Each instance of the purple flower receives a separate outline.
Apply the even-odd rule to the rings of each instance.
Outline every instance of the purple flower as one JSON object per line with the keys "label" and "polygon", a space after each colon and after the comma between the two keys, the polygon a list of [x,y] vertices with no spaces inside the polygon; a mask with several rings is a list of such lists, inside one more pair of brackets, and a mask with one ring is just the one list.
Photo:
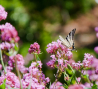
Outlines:
{"label": "purple flower", "polygon": [[28,51],[31,55],[31,53],[35,53],[39,54],[40,52],[40,46],[36,41],[35,43],[30,45],[30,47]]}
{"label": "purple flower", "polygon": [[11,41],[18,42],[19,40],[20,39],[16,30],[10,23],[5,23],[7,24],[3,25],[0,26],[1,36],[2,41],[6,41],[10,42]]}
{"label": "purple flower", "polygon": [[98,47],[97,45],[94,49],[94,50],[98,55]]}
{"label": "purple flower", "polygon": [[95,31],[98,32],[98,27],[95,27]]}
{"label": "purple flower", "polygon": [[0,21],[4,19],[5,20],[7,16],[7,13],[4,8],[0,5]]}

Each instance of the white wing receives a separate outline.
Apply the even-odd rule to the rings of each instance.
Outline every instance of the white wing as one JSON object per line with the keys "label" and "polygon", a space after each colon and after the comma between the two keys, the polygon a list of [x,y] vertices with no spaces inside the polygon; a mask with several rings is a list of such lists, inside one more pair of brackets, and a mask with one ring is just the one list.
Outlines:
{"label": "white wing", "polygon": [[73,48],[74,44],[73,38],[75,33],[76,29],[73,29],[68,35],[66,38],[67,39],[63,39],[62,35],[61,37],[60,35],[59,38],[62,42],[62,43],[68,47],[69,49],[70,47]]}
{"label": "white wing", "polygon": [[65,38],[64,40],[62,36],[59,36],[59,38],[63,44],[69,48],[70,46],[71,48],[71,46],[67,40]]}
{"label": "white wing", "polygon": [[66,39],[69,43],[71,46],[71,48],[74,44],[73,38],[75,33],[76,29],[73,29],[68,35],[66,38]]}

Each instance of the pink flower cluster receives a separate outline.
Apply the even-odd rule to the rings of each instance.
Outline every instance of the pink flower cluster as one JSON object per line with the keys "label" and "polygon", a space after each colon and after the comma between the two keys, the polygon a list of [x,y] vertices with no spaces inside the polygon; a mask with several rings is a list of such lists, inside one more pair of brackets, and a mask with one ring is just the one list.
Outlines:
{"label": "pink flower cluster", "polygon": [[0,48],[3,50],[8,50],[14,47],[14,44],[13,43],[3,42],[0,44]]}
{"label": "pink flower cluster", "polygon": [[25,89],[29,87],[30,85],[30,89],[45,89],[45,88],[48,82],[49,84],[50,80],[48,77],[46,79],[45,76],[41,70],[42,66],[42,65],[41,61],[33,62],[32,62],[30,67],[29,68],[25,68],[24,65],[24,60],[22,56],[23,55],[18,54],[14,56],[11,56],[9,62],[8,61],[9,66],[7,66],[6,71],[7,69],[7,74],[4,74],[4,72],[0,78],[0,86],[3,82],[5,78],[6,80],[6,85],[7,85],[14,88],[20,88],[20,83],[18,78],[15,74],[11,72],[14,66],[15,66],[15,61],[17,66],[17,67],[20,72],[23,73],[23,78],[21,80],[23,89]]}
{"label": "pink flower cluster", "polygon": [[29,68],[29,73],[24,74],[23,77],[22,81],[23,83],[23,88],[25,89],[30,85],[31,85],[31,89],[45,89],[46,84],[49,83],[50,79],[47,77],[46,79],[45,76],[40,69],[42,64],[41,61],[36,62],[38,63],[34,62],[32,62],[31,66]]}
{"label": "pink flower cluster", "polygon": [[35,43],[30,45],[30,47],[28,51],[31,55],[31,53],[35,53],[39,54],[40,52],[40,46],[36,41]]}
{"label": "pink flower cluster", "polygon": [[67,52],[67,48],[63,45],[62,45],[60,40],[57,40],[57,42],[53,42],[48,44],[47,47],[46,51],[49,53],[54,54],[56,54],[58,51],[58,55],[60,53],[59,50],[66,52]]}
{"label": "pink flower cluster", "polygon": [[72,60],[72,52],[68,50],[65,46],[61,44],[61,41],[57,40],[57,42],[53,42],[46,46],[49,48],[47,48],[47,52],[53,54],[49,57],[53,58],[48,62],[47,61],[47,65],[53,68],[55,67],[58,68],[63,71],[66,67],[67,69],[67,65],[69,64],[73,67],[72,68],[77,70],[82,68],[89,67],[93,58],[93,56],[87,53],[88,54],[85,53],[84,59],[82,64],[80,61],[77,63],[74,62],[74,60]]}
{"label": "pink flower cluster", "polygon": [[82,85],[78,84],[73,84],[75,85],[71,85],[67,88],[70,89],[84,89],[84,87]]}
{"label": "pink flower cluster", "polygon": [[18,42],[19,40],[20,39],[16,30],[15,27],[14,27],[9,23],[4,24],[6,25],[0,25],[0,29],[1,35],[0,36],[3,42],[4,41],[11,42],[11,41]]}
{"label": "pink flower cluster", "polygon": [[[86,71],[87,70],[83,71],[84,76],[85,75],[88,74],[89,75],[89,79],[92,81],[96,81],[95,82],[98,86],[98,59],[94,58],[93,59],[91,63],[90,68],[90,69]],[[91,88],[90,84],[89,83],[85,83],[85,86]],[[92,85],[93,87],[93,84]]]}
{"label": "pink flower cluster", "polygon": [[7,72],[6,74],[1,76],[0,79],[0,86],[2,84],[5,79],[6,79],[6,89],[8,88],[8,86],[16,88],[20,88],[20,83],[18,77],[12,72]]}
{"label": "pink flower cluster", "polygon": [[55,85],[55,81],[50,87],[50,89],[66,89],[62,86],[63,84],[59,82],[58,81]]}
{"label": "pink flower cluster", "polygon": [[8,63],[10,67],[15,67],[15,62],[16,64],[18,69],[23,73],[27,73],[28,70],[29,69],[24,66],[24,60],[22,55],[18,54],[14,56],[10,56],[10,61],[9,59]]}
{"label": "pink flower cluster", "polygon": [[[48,62],[47,61],[47,65],[54,68],[54,66],[56,66],[62,70],[62,72],[64,68],[67,67],[68,61],[69,60],[72,58],[72,53],[69,51],[68,50],[65,46],[61,44],[61,41],[57,40],[57,42],[53,42],[48,44],[47,47],[49,48],[46,49],[48,53],[49,53],[53,54],[49,57],[53,58]],[[57,65],[55,64],[58,63]]]}
{"label": "pink flower cluster", "polygon": [[[97,39],[98,37],[98,27],[95,27],[96,35]],[[97,45],[94,49],[94,50],[98,55],[98,47]]]}
{"label": "pink flower cluster", "polygon": [[7,12],[5,11],[4,6],[3,8],[0,4],[0,21],[4,19],[5,20],[7,16]]}

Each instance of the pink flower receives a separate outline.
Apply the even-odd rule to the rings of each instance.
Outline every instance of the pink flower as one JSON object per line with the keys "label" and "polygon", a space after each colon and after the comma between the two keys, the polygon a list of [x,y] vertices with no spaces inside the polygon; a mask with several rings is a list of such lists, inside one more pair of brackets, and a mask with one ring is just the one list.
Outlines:
{"label": "pink flower", "polygon": [[9,58],[10,58],[9,62],[8,60],[9,66],[14,67],[15,65],[15,61],[17,65],[17,67],[18,69],[23,72],[24,70],[24,72],[28,70],[24,68],[26,67],[22,66],[24,65],[24,60],[22,55],[18,54],[14,56],[10,56]]}
{"label": "pink flower", "polygon": [[0,63],[0,70],[2,70],[2,65]]}
{"label": "pink flower", "polygon": [[98,27],[95,27],[95,31],[98,32]]}
{"label": "pink flower", "polygon": [[96,36],[98,39],[98,33],[97,31]]}
{"label": "pink flower", "polygon": [[55,60],[51,60],[47,62],[47,65],[53,68],[54,68]]}
{"label": "pink flower", "polygon": [[58,65],[62,65],[63,67],[63,61],[65,60],[61,59],[56,60],[58,61]]}
{"label": "pink flower", "polygon": [[93,56],[87,53],[83,54],[85,55],[84,58],[83,63],[84,67],[89,67],[90,66],[92,61],[94,58]]}
{"label": "pink flower", "polygon": [[15,74],[11,72],[7,72],[5,76],[6,78],[6,85],[7,85],[14,88],[20,88],[20,83],[18,78]]}
{"label": "pink flower", "polygon": [[14,42],[18,42],[19,40],[20,39],[16,30],[10,23],[6,23],[5,25],[1,25],[0,27],[1,33],[1,37],[2,41],[6,41],[10,42],[10,41],[14,40]]}
{"label": "pink flower", "polygon": [[1,75],[0,78],[0,85],[2,85],[4,80],[5,80],[5,76]]}
{"label": "pink flower", "polygon": [[71,64],[74,69],[79,70],[82,66],[83,64],[79,62],[81,61],[78,61],[78,63],[73,62],[72,64]]}
{"label": "pink flower", "polygon": [[7,16],[7,13],[4,8],[0,5],[0,21],[4,19],[5,20]]}
{"label": "pink flower", "polygon": [[13,69],[14,68],[10,66],[6,66],[6,70],[7,72],[11,72]]}
{"label": "pink flower", "polygon": [[57,42],[53,42],[48,44],[47,47],[46,52],[47,50],[47,52],[52,54],[53,52],[53,54],[59,49],[66,51],[67,51],[67,49],[63,44],[62,46],[61,41],[57,40]]}
{"label": "pink flower", "polygon": [[68,59],[71,59],[73,55],[71,51],[67,51],[66,56],[67,54]]}
{"label": "pink flower", "polygon": [[46,83],[49,83],[50,81],[49,77],[45,78]]}
{"label": "pink flower", "polygon": [[28,68],[26,68],[26,67],[22,65],[23,66],[19,66],[20,69],[18,69],[22,72],[20,73],[27,73],[28,72]]}
{"label": "pink flower", "polygon": [[98,55],[98,47],[97,45],[94,49],[94,50]]}
{"label": "pink flower", "polygon": [[41,61],[37,61],[39,68],[42,68],[42,65]]}
{"label": "pink flower", "polygon": [[79,78],[76,78],[79,83],[81,79],[81,78],[82,77],[77,77]]}
{"label": "pink flower", "polygon": [[1,49],[6,51],[12,49],[10,48],[14,48],[14,44],[13,43],[3,42],[0,44],[0,47]]}
{"label": "pink flower", "polygon": [[[55,83],[55,81],[50,87],[50,89],[66,89],[62,86],[61,85],[63,84],[59,82]],[[55,85],[54,86],[54,84],[55,84]]]}
{"label": "pink flower", "polygon": [[39,54],[40,52],[40,46],[36,41],[35,43],[30,45],[30,47],[28,51],[31,55],[31,53],[35,53]]}
{"label": "pink flower", "polygon": [[70,89],[83,89],[83,87],[81,85],[77,84],[73,85],[71,85],[67,88]]}

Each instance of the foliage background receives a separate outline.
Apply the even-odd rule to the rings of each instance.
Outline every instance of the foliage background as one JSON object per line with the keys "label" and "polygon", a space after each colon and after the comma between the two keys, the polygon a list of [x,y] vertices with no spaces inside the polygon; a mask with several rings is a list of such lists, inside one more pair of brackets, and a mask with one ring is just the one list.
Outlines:
{"label": "foliage background", "polygon": [[[54,80],[54,76],[55,70],[47,68],[46,63],[49,59],[49,55],[46,52],[46,48],[47,44],[53,41],[55,41],[57,40],[59,35],[63,35],[63,36],[68,34],[72,29],[68,28],[68,29],[64,29],[68,23],[70,24],[70,21],[76,21],[74,20],[80,17],[78,16],[85,15],[95,8],[96,6],[97,8],[97,3],[93,0],[0,0],[0,4],[5,8],[8,13],[8,15],[7,19],[0,22],[0,24],[5,24],[5,22],[9,22],[15,27],[18,32],[20,39],[19,46],[20,48],[19,53],[23,55],[26,62],[30,59],[33,59],[33,56],[29,55],[28,54],[28,49],[32,43],[37,42],[39,43],[41,48],[42,54],[39,55],[44,65],[43,66],[43,70],[47,77],[48,75],[53,82]],[[94,40],[92,43],[81,46],[81,44],[85,44],[80,42],[81,43],[76,44],[77,52],[74,51],[73,54],[73,58],[78,61],[78,60],[82,60],[85,52],[88,53],[95,54],[93,55],[97,56],[93,49],[98,43],[98,41]],[[94,29],[94,27],[91,27],[89,28],[93,30],[88,30],[88,34],[89,33],[93,32],[95,36]],[[77,33],[75,38],[77,39],[79,37],[77,36],[81,34],[81,28]],[[70,25],[70,27],[74,28],[75,26]],[[68,33],[65,33],[64,34],[64,30],[66,30]],[[29,63],[25,65],[27,66],[31,64]],[[85,40],[85,38],[81,39],[84,40]],[[85,23],[85,19],[83,19],[84,21]],[[97,26],[98,26],[98,22],[97,25],[94,26]],[[93,18],[94,17],[90,18],[93,19]],[[93,40],[92,38],[91,40]],[[85,34],[85,31],[84,32]]]}

